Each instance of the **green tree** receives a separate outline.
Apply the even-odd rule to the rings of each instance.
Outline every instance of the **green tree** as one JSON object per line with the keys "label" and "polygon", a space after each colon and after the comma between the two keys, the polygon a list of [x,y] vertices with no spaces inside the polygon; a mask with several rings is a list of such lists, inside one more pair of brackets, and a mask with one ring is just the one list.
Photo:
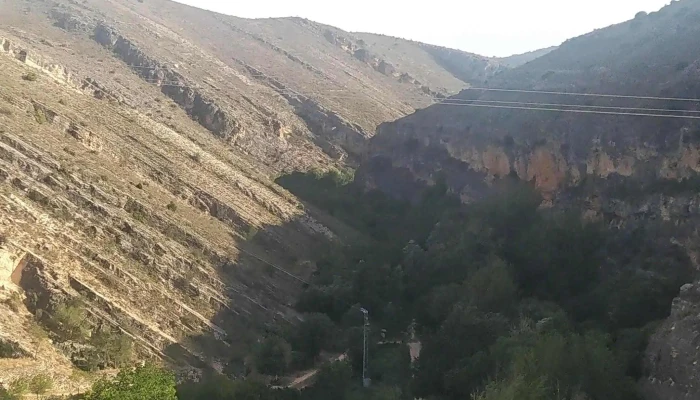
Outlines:
{"label": "green tree", "polygon": [[122,369],[118,374],[115,379],[111,380],[103,379],[95,383],[91,391],[87,396],[87,400],[177,400],[176,394],[175,379],[174,375],[169,372],[151,364],[147,364],[144,366]]}
{"label": "green tree", "polygon": [[[510,327],[508,319],[499,314],[485,313],[472,306],[461,304],[456,304],[437,332],[425,338],[421,355],[418,361],[414,382],[414,393],[420,397],[428,397],[432,395],[448,396],[453,394],[463,396],[469,396],[488,374],[490,370],[482,353],[496,341],[498,337],[508,332]],[[478,363],[468,362],[473,358],[482,361]],[[459,376],[459,379],[445,379],[450,376]],[[450,381],[460,383],[457,385],[447,385]],[[469,375],[461,374],[460,371],[467,371]]]}
{"label": "green tree", "polygon": [[20,378],[15,380],[10,383],[8,389],[5,389],[0,386],[0,400],[18,400],[22,399],[25,394],[29,391],[29,380],[25,378]]}
{"label": "green tree", "polygon": [[231,380],[223,376],[214,376],[198,382],[189,382],[179,386],[177,390],[177,397],[181,400],[296,400],[299,398],[297,390],[286,390],[274,389],[261,382],[256,381],[252,379],[240,380]]}
{"label": "green tree", "polygon": [[57,306],[53,313],[52,321],[56,326],[56,330],[63,340],[67,340],[84,341],[89,337],[90,333],[89,325],[87,323],[87,313],[82,302],[78,299],[73,299]]}
{"label": "green tree", "polygon": [[342,400],[346,399],[349,390],[352,384],[352,379],[353,375],[351,366],[346,362],[334,362],[321,368],[317,375],[315,385],[304,393],[304,398],[310,400],[328,400],[326,399]]}
{"label": "green tree", "polygon": [[39,374],[32,377],[28,382],[28,391],[31,393],[36,395],[37,399],[46,394],[53,386],[53,380],[49,375],[45,374]]}
{"label": "green tree", "polygon": [[490,383],[483,392],[473,395],[473,400],[566,400],[565,398],[559,397],[551,397],[550,391],[544,379],[537,379],[529,381],[522,376],[516,376],[507,380]]}
{"label": "green tree", "polygon": [[98,360],[106,366],[120,368],[129,365],[131,362],[133,354],[133,342],[129,337],[122,333],[115,333],[108,327],[102,327],[94,332],[91,337],[91,342],[101,354],[100,355],[103,360]]}
{"label": "green tree", "polygon": [[322,350],[328,347],[332,342],[336,333],[336,327],[332,320],[327,315],[318,313],[314,313],[304,315],[304,320],[298,326],[293,336],[292,344],[294,348],[302,352],[309,358],[314,358],[318,356]]}
{"label": "green tree", "polygon": [[291,346],[283,339],[277,336],[270,336],[258,343],[254,350],[254,359],[255,365],[260,373],[271,375],[280,375],[285,373],[291,362],[292,354]]}
{"label": "green tree", "polygon": [[467,281],[465,290],[470,303],[479,309],[486,312],[504,312],[512,307],[517,299],[517,287],[512,277],[509,267],[501,259],[495,258],[490,261],[488,266],[480,269]]}

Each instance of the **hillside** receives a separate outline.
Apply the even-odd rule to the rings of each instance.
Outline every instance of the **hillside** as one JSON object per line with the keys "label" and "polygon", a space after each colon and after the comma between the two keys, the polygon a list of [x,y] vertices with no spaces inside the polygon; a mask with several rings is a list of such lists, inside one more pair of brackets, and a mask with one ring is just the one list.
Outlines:
{"label": "hillside", "polygon": [[505,65],[509,67],[514,68],[527,63],[543,56],[555,50],[558,47],[555,46],[546,48],[528,52],[520,54],[513,55],[506,57],[500,58],[499,61]]}
{"label": "hillside", "polygon": [[[357,233],[343,223],[304,204],[273,182],[282,172],[339,169],[357,164],[378,124],[404,116],[468,85],[440,64],[425,57],[391,59],[350,33],[302,19],[247,20],[211,13],[164,0],[0,1],[0,246],[0,381],[7,383],[18,377],[48,372],[53,378],[57,395],[81,390],[98,376],[76,376],[75,369],[109,372],[131,360],[161,359],[183,376],[241,367],[250,347],[270,322],[298,322],[299,315],[292,307],[306,279],[314,271],[313,255],[317,247]],[[478,82],[493,72],[485,66],[471,78]]]}
{"label": "hillside", "polygon": [[357,33],[354,35],[361,39],[366,47],[393,65],[398,69],[403,70],[420,80],[434,82],[438,87],[442,88],[440,93],[448,93],[454,90],[458,91],[465,87],[465,83],[472,85],[481,85],[492,76],[506,69],[498,60],[489,58],[466,52],[383,35],[364,33]]}
{"label": "hillside", "polygon": [[[72,395],[141,361],[152,360],[178,376],[180,400],[247,398],[278,400],[435,399],[545,399],[676,400],[700,397],[697,337],[698,290],[700,194],[700,0],[675,1],[660,11],[570,40],[557,47],[500,59],[381,35],[349,32],[301,18],[244,19],[209,12],[165,0],[0,0],[0,398],[23,378],[49,376],[53,395]],[[370,310],[371,391],[360,385],[366,308]],[[165,398],[174,400],[176,380],[171,377]],[[282,388],[311,385],[303,391]]]}
{"label": "hillside", "polygon": [[91,78],[129,104],[143,109],[147,100],[135,95],[137,86],[119,82],[137,75],[147,82],[161,87],[161,91],[180,105],[203,126],[227,142],[244,150],[278,171],[320,166],[343,160],[353,163],[364,150],[364,139],[373,136],[377,124],[395,119],[431,103],[433,97],[457,93],[469,79],[481,81],[493,72],[484,67],[457,78],[440,65],[421,58],[397,67],[353,34],[299,18],[249,20],[216,14],[164,0],[142,2],[127,0],[75,2],[28,2],[26,6],[10,0],[3,2],[2,24],[9,39],[23,40],[30,49],[80,75],[80,79]]}
{"label": "hillside", "polygon": [[[586,218],[600,221],[627,236],[660,229],[656,240],[680,246],[697,263],[698,186],[700,167],[697,112],[700,101],[675,101],[667,98],[700,99],[700,0],[676,1],[652,14],[639,13],[633,20],[571,39],[547,54],[488,80],[490,87],[517,91],[465,91],[445,102],[381,126],[370,144],[369,159],[356,174],[365,187],[377,188],[400,198],[417,199],[421,188],[443,178],[452,192],[468,203],[483,198],[493,183],[510,176],[533,183],[544,194],[546,207],[581,211]],[[671,318],[653,336],[645,359],[648,378],[643,381],[650,399],[675,399],[697,397],[697,367],[688,360],[697,356],[697,348],[687,345],[697,321],[690,310],[697,308],[695,286],[688,285],[674,304]],[[636,108],[671,110],[663,113],[691,118],[613,115],[622,112],[653,113]],[[558,95],[550,92],[559,92],[657,97],[665,99]],[[561,108],[586,112],[538,111],[521,108]]]}

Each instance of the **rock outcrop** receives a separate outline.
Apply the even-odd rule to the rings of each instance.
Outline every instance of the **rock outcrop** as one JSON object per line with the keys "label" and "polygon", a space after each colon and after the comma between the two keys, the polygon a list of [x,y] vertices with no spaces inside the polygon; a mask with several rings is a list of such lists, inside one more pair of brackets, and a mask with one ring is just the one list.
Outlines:
{"label": "rock outcrop", "polygon": [[642,382],[648,399],[681,400],[696,398],[700,396],[700,366],[698,362],[700,355],[700,288],[699,283],[685,285],[681,288],[679,297],[674,300],[670,317],[661,327],[651,339],[645,359],[645,367],[651,375]]}
{"label": "rock outcrop", "polygon": [[146,81],[160,87],[164,94],[172,99],[188,113],[194,120],[199,122],[204,127],[219,137],[227,141],[235,141],[237,135],[241,133],[241,125],[204,94],[199,91],[180,74],[160,64],[146,55],[128,39],[121,35],[117,31],[102,23],[98,23],[94,29],[93,37],[95,41],[111,51]]}
{"label": "rock outcrop", "polygon": [[242,344],[243,338],[273,319],[295,319],[291,305],[301,283],[283,271],[285,267],[304,277],[311,268],[302,268],[305,250],[318,240],[332,240],[332,234],[304,212],[300,204],[259,172],[252,171],[244,154],[222,149],[221,140],[192,120],[182,109],[169,120],[180,127],[180,133],[123,103],[97,97],[70,82],[52,78],[45,70],[19,60],[9,53],[0,56],[1,79],[0,117],[0,340],[13,342],[19,357],[0,362],[0,377],[3,382],[41,372],[52,374],[58,391],[70,392],[90,383],[71,381],[72,368],[83,367],[92,348],[89,344],[64,340],[51,331],[50,315],[61,306],[77,299],[84,305],[89,329],[108,329],[132,340],[135,359],[156,357],[186,370],[221,369],[232,344]]}
{"label": "rock outcrop", "polygon": [[[346,32],[299,18],[254,21],[224,16],[163,0],[144,2],[135,5],[126,0],[110,3],[91,0],[81,4],[33,1],[30,14],[17,7],[9,7],[3,18],[6,26],[32,26],[19,35],[31,52],[54,60],[77,78],[84,90],[94,90],[96,96],[125,103],[136,109],[152,108],[156,118],[168,118],[169,110],[153,105],[151,96],[144,97],[139,90],[145,83],[154,86],[192,118],[228,145],[241,149],[275,172],[324,168],[340,164],[356,165],[366,152],[366,142],[380,123],[401,117],[465,86],[464,77],[480,82],[490,69],[455,76],[423,50],[417,50],[415,63],[378,55],[378,49]],[[97,53],[89,41],[95,41],[107,51]],[[90,53],[89,59],[74,56],[80,52]],[[52,45],[45,37],[61,38]],[[68,43],[74,43],[75,50],[67,51]]]}
{"label": "rock outcrop", "polygon": [[[467,202],[483,196],[494,182],[508,176],[531,182],[544,194],[546,207],[581,209],[584,217],[597,219],[624,233],[639,227],[656,230],[659,241],[682,246],[698,266],[697,226],[700,221],[698,190],[700,186],[700,125],[697,119],[697,101],[677,99],[700,99],[699,71],[700,1],[677,1],[654,13],[570,40],[553,51],[529,63],[494,76],[487,84],[494,90],[465,90],[456,96],[407,117],[381,125],[370,143],[368,158],[356,175],[365,185],[404,198],[413,198],[423,186],[432,184],[440,175],[452,191]],[[648,379],[643,384],[649,400],[696,398],[700,385],[696,366],[697,339],[695,286],[686,286],[674,306],[671,316],[654,337],[647,352]]]}

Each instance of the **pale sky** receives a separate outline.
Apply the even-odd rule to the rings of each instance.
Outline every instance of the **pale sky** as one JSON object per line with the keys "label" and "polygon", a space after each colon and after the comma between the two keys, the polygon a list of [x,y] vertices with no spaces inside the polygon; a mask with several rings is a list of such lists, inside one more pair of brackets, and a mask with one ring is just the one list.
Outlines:
{"label": "pale sky", "polygon": [[183,3],[239,17],[253,18],[297,16],[338,27],[347,31],[379,33],[453,48],[488,56],[506,56],[560,44],[564,40],[616,23],[631,19],[640,11],[655,12],[671,0],[448,0],[348,0],[344,1],[322,0],[176,0]]}

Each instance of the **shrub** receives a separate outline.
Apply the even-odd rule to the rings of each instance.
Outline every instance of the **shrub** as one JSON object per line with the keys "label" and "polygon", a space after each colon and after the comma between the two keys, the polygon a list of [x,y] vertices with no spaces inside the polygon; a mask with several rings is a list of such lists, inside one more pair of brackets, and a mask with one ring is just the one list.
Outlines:
{"label": "shrub", "polygon": [[287,368],[291,364],[292,355],[291,346],[283,339],[277,336],[272,336],[265,339],[257,345],[254,351],[254,359],[255,365],[260,373],[271,375],[280,375],[286,372]]}
{"label": "shrub", "polygon": [[169,210],[173,212],[175,212],[177,209],[177,205],[172,201],[170,201],[166,207]]}
{"label": "shrub", "polygon": [[167,371],[151,364],[131,369],[122,369],[113,380],[102,379],[94,384],[90,393],[87,394],[86,400],[177,400],[176,393],[176,383],[174,375]]}
{"label": "shrub", "polygon": [[[25,378],[20,378],[11,382],[6,393],[7,400],[18,400],[22,399],[24,395],[28,392],[29,388],[29,380]],[[0,395],[3,395],[2,391],[0,391]],[[0,396],[0,399],[6,399]]]}
{"label": "shrub", "polygon": [[293,336],[292,344],[295,350],[299,350],[309,358],[314,358],[318,356],[322,350],[327,349],[332,342],[336,332],[336,327],[332,320],[326,314],[314,313],[312,314],[306,314],[304,321],[299,324]]}
{"label": "shrub", "polygon": [[35,394],[37,397],[45,395],[53,386],[53,379],[49,375],[45,374],[39,374],[34,376],[29,380],[28,384],[28,388],[29,392]]}
{"label": "shrub", "polygon": [[27,355],[25,353],[17,343],[12,341],[0,339],[0,358],[19,358]]}
{"label": "shrub", "polygon": [[685,69],[689,66],[689,63],[686,61],[682,61],[684,62],[678,62],[680,63],[676,64],[676,69],[677,71],[681,71]]}
{"label": "shrub", "polygon": [[133,351],[133,342],[128,336],[122,333],[115,333],[109,328],[103,327],[95,332],[91,338],[91,343],[98,351],[98,364],[118,368],[126,366],[131,363]]}
{"label": "shrub", "polygon": [[35,111],[34,115],[36,122],[40,124],[44,124],[48,122],[45,112],[41,109],[37,108]]}
{"label": "shrub", "polygon": [[246,235],[245,237],[247,241],[253,240],[258,233],[259,232],[257,227],[251,226],[246,233]]}
{"label": "shrub", "polygon": [[9,306],[11,310],[18,313],[22,305],[22,297],[20,293],[18,292],[12,292],[12,293],[9,298],[8,298],[3,302]]}
{"label": "shrub", "polygon": [[22,76],[22,80],[23,79],[26,81],[34,82],[35,81],[38,79],[38,75],[35,72],[31,71]]}
{"label": "shrub", "polygon": [[90,335],[90,330],[86,320],[87,314],[82,303],[78,300],[72,300],[64,304],[60,304],[53,313],[52,321],[56,326],[57,333],[61,336],[63,340],[74,340],[81,341],[86,339]]}

